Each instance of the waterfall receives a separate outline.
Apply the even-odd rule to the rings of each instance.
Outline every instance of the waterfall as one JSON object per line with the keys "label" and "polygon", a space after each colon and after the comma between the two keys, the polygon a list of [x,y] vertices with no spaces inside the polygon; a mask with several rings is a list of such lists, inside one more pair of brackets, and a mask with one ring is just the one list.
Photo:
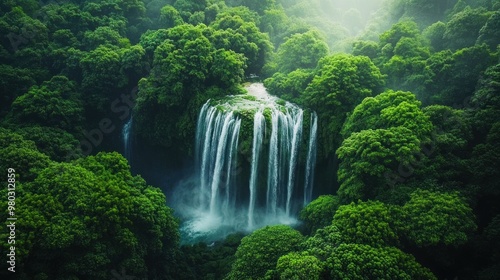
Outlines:
{"label": "waterfall", "polygon": [[251,177],[250,175],[249,189],[250,193],[248,212],[248,228],[253,228],[254,220],[254,214],[255,206],[257,191],[257,182],[259,161],[261,150],[263,140],[265,131],[265,119],[263,115],[261,109],[255,113],[254,120],[252,150]]}
{"label": "waterfall", "polygon": [[130,136],[131,134],[133,118],[131,117],[125,124],[122,129],[122,135],[124,150],[123,156],[130,162],[131,158],[132,140]]}
{"label": "waterfall", "polygon": [[286,211],[286,215],[289,216],[291,209],[291,201],[293,193],[295,180],[295,170],[297,163],[298,150],[302,132],[302,120],[303,112],[300,108],[297,113],[289,115],[291,119],[291,122],[288,128],[291,130],[291,139],[290,156],[288,178],[287,190]]}
{"label": "waterfall", "polygon": [[280,164],[279,157],[279,147],[278,143],[279,139],[279,130],[278,130],[280,119],[285,116],[279,111],[273,109],[271,116],[271,134],[269,148],[268,174],[267,191],[266,198],[267,212],[271,215],[276,216],[277,212],[278,196],[278,183],[280,178],[278,172]]}
{"label": "waterfall", "polygon": [[311,113],[309,130],[303,135],[304,119],[304,110],[293,104],[278,99],[268,94],[262,84],[253,84],[247,87],[248,94],[244,95],[230,96],[220,101],[209,101],[202,106],[197,121],[195,151],[195,161],[196,183],[192,186],[193,192],[187,192],[187,198],[192,214],[183,228],[191,236],[196,232],[212,233],[227,230],[249,231],[265,225],[281,223],[292,224],[296,222],[295,214],[299,207],[311,200],[316,157],[317,117],[315,113]]}
{"label": "waterfall", "polygon": [[317,117],[316,113],[312,113],[310,123],[310,130],[308,150],[306,165],[306,169],[304,189],[304,197],[303,206],[306,206],[311,200],[314,181],[314,173],[316,162],[316,154],[317,132]]}
{"label": "waterfall", "polygon": [[293,193],[295,185],[295,177],[297,166],[297,161],[302,131],[302,127],[303,111],[297,107],[289,105],[285,113],[277,108],[272,109],[271,118],[271,134],[269,143],[268,176],[266,197],[267,213],[276,217],[278,208],[284,209],[287,216],[289,216],[291,211]]}
{"label": "waterfall", "polygon": [[212,106],[207,102],[202,108],[198,120],[196,156],[196,167],[199,178],[199,207],[203,210],[208,210],[211,215],[226,215],[230,214],[228,208],[235,197],[235,189],[231,183],[232,173],[234,169],[234,159],[238,142],[238,137],[241,123],[240,119],[234,116],[233,112],[223,112]]}

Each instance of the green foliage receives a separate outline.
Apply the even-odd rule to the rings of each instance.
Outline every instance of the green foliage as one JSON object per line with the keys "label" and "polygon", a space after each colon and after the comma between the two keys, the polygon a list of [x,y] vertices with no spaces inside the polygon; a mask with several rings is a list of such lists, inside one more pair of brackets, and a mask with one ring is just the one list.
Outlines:
{"label": "green foliage", "polygon": [[314,233],[317,229],[322,228],[331,224],[332,218],[338,208],[340,204],[338,197],[331,195],[322,195],[312,201],[305,207],[301,210],[299,216],[302,221],[304,221],[306,229],[308,233]]}
{"label": "green foliage", "polygon": [[[71,163],[52,163],[39,173],[34,182],[23,184],[23,192],[18,194],[16,202],[24,206],[17,209],[16,215],[24,217],[16,225],[19,241],[16,245],[20,265],[19,269],[25,277],[34,278],[44,274],[52,278],[80,278],[109,279],[111,271],[125,269],[131,274],[146,277],[158,277],[163,272],[161,267],[151,270],[149,260],[155,258],[168,258],[178,241],[177,222],[172,215],[172,211],[165,204],[165,197],[159,189],[148,186],[142,178],[131,176],[127,160],[117,153],[102,153]],[[58,261],[58,266],[54,267],[49,264]]]}
{"label": "green foliage", "polygon": [[4,116],[7,112],[10,106],[15,99],[19,96],[27,92],[28,88],[29,88],[37,83],[39,78],[43,78],[47,74],[42,71],[35,69],[13,67],[12,65],[2,64],[0,66],[0,74],[2,78],[0,82],[0,90],[2,93],[0,109],[0,116]]}
{"label": "green foliage", "polygon": [[445,1],[423,0],[410,0],[408,1],[404,1],[405,5],[405,12],[404,16],[410,17],[412,18],[421,25],[427,25],[443,19],[446,11],[451,8],[455,1]]}
{"label": "green foliage", "polygon": [[307,69],[311,69],[315,67],[320,59],[328,54],[328,47],[324,40],[321,37],[318,31],[312,30],[302,34],[294,34],[283,43],[278,49],[276,58],[279,72],[288,73],[300,68]]}
{"label": "green foliage", "polygon": [[160,22],[162,26],[162,28],[170,28],[183,24],[184,22],[180,14],[174,7],[170,5],[167,5],[160,9]]}
{"label": "green foliage", "polygon": [[214,81],[215,84],[220,83],[221,88],[229,88],[237,84],[241,83],[244,77],[244,70],[246,67],[246,59],[243,55],[230,50],[218,49],[213,56],[213,61],[212,66],[210,70],[210,75]]}
{"label": "green foliage", "polygon": [[487,45],[480,45],[462,49],[457,51],[453,54],[448,50],[437,53],[430,57],[427,61],[426,70],[429,76],[425,86],[427,91],[426,95],[430,93],[430,96],[424,96],[425,103],[431,102],[451,106],[456,106],[463,107],[466,100],[472,96],[477,82],[482,73],[495,62],[495,57],[488,49]]}
{"label": "green foliage", "polygon": [[485,43],[488,45],[491,50],[495,50],[500,42],[500,11],[495,11],[489,18],[486,22],[484,26],[479,30],[479,36],[477,40],[476,44],[480,44]]}
{"label": "green foliage", "polygon": [[424,28],[423,34],[424,38],[428,40],[433,51],[440,51],[444,49],[445,47],[445,41],[444,37],[443,37],[446,30],[446,24],[440,21],[434,23],[425,29]]}
{"label": "green foliage", "polygon": [[323,228],[318,229],[313,236],[309,237],[303,242],[302,246],[307,253],[316,257],[320,260],[324,261],[333,254],[336,247],[342,243],[342,238],[339,229],[334,225],[330,225]]}
{"label": "green foliage", "polygon": [[88,50],[92,50],[102,45],[106,45],[107,44],[116,46],[124,48],[130,47],[130,43],[128,39],[121,37],[119,33],[115,30],[110,27],[106,26],[102,26],[93,31],[86,31],[84,35],[83,43]]}
{"label": "green foliage", "polygon": [[3,172],[9,168],[15,168],[18,180],[25,182],[32,180],[40,170],[46,167],[50,161],[48,156],[38,151],[34,142],[29,140],[26,140],[20,135],[4,128],[0,128],[0,156],[2,160],[0,163],[0,167]]}
{"label": "green foliage", "polygon": [[414,257],[405,253],[394,247],[383,247],[377,248],[362,244],[342,244],[335,249],[333,254],[328,258],[327,263],[332,279],[409,279],[437,279],[429,270],[423,267],[415,261]]}
{"label": "green foliage", "polygon": [[245,72],[247,74],[259,74],[261,70],[268,58],[268,56],[272,49],[272,45],[267,34],[261,32],[253,21],[247,22],[238,15],[234,15],[221,13],[217,18],[210,26],[217,31],[213,33],[211,40],[216,48],[222,48],[228,50],[232,50],[237,53],[242,53],[247,59],[247,65],[248,67]]}
{"label": "green foliage", "polygon": [[236,260],[229,275],[224,279],[263,279],[267,271],[273,268],[280,257],[289,253],[297,250],[299,245],[303,240],[303,236],[297,231],[285,225],[277,225],[275,226],[267,226],[255,231],[241,240],[241,244],[238,248],[236,254]]}
{"label": "green foliage", "polygon": [[383,77],[379,70],[371,61],[368,57],[340,54],[323,58],[319,61],[316,73],[313,79],[304,92],[302,104],[306,105],[317,112],[319,117],[319,143],[318,147],[323,147],[320,151],[320,158],[325,157],[332,153],[339,141],[337,136],[345,119],[346,114],[349,112],[366,97],[374,95],[380,92],[384,84]]}
{"label": "green foliage", "polygon": [[371,41],[356,41],[353,43],[353,47],[352,54],[356,56],[366,56],[373,60],[377,57],[378,51],[378,46],[377,42]]}
{"label": "green foliage", "polygon": [[111,97],[121,88],[127,84],[127,77],[123,74],[121,66],[121,55],[116,48],[108,45],[100,45],[100,46],[84,55],[80,62],[80,65],[82,69],[82,76],[83,98],[88,106],[102,112],[107,109]]}
{"label": "green foliage", "polygon": [[452,50],[456,50],[467,47],[473,46],[478,38],[480,30],[484,26],[491,14],[492,13],[483,8],[473,9],[467,6],[464,10],[458,13],[454,14],[447,24],[445,33],[443,34],[443,38],[445,39],[447,47]]}
{"label": "green foliage", "polygon": [[427,246],[440,244],[451,245],[459,245],[465,243],[472,232],[476,230],[475,218],[471,208],[458,193],[445,193],[433,192],[425,190],[417,190],[411,194],[411,199],[403,207],[403,214],[405,218],[403,223],[406,237],[418,246]]}
{"label": "green foliage", "polygon": [[68,154],[77,157],[82,156],[82,152],[79,146],[79,141],[74,136],[63,130],[58,128],[38,126],[34,126],[30,127],[23,127],[16,130],[16,133],[20,134],[24,139],[33,141],[39,151],[49,156],[52,161],[65,161],[69,159]]}
{"label": "green foliage", "polygon": [[498,264],[500,260],[500,256],[498,253],[500,249],[500,215],[495,216],[484,230],[483,234],[478,238],[478,246],[481,250],[481,254],[482,253],[486,256],[485,261],[481,264],[483,268],[479,271],[478,275],[478,279],[485,280],[492,280],[498,278],[500,275],[500,268]]}
{"label": "green foliage", "polygon": [[344,141],[337,151],[338,156],[341,161],[339,165],[338,175],[340,186],[338,193],[341,201],[350,202],[360,199],[372,198],[376,195],[385,191],[391,191],[390,186],[383,176],[384,172],[389,172],[393,170],[398,170],[398,165],[405,165],[413,161],[415,154],[420,151],[420,142],[418,138],[412,131],[407,128],[402,126],[392,127],[387,129],[365,130],[353,133]]}
{"label": "green foliage", "polygon": [[276,267],[277,272],[279,273],[280,277],[279,279],[286,280],[319,280],[323,269],[322,264],[316,257],[303,253],[301,254],[293,252],[279,258]]}
{"label": "green foliage", "polygon": [[235,233],[229,235],[223,240],[215,242],[209,245],[204,243],[200,243],[193,245],[184,245],[179,248],[179,252],[177,254],[175,279],[178,280],[205,279],[221,279],[230,272],[232,264],[234,263],[235,257],[234,255],[238,247],[243,236],[243,233]]}
{"label": "green foliage", "polygon": [[427,178],[434,178],[439,185],[444,189],[463,189],[469,175],[467,163],[463,158],[464,151],[472,139],[472,130],[471,123],[466,111],[451,108],[451,107],[439,105],[430,105],[422,110],[429,118],[433,124],[435,129],[432,135],[432,139],[431,143],[422,149],[425,156],[421,158],[416,173],[418,177],[417,181],[425,180]]}
{"label": "green foliage", "polygon": [[280,97],[286,100],[297,103],[301,103],[301,95],[313,78],[314,73],[312,70],[298,69],[287,74],[279,72],[275,73],[271,78],[264,80],[264,84],[267,90],[272,94]]}
{"label": "green foliage", "polygon": [[34,124],[62,129],[77,135],[81,132],[84,120],[83,115],[83,106],[76,88],[75,83],[64,76],[53,76],[50,81],[46,81],[40,86],[32,86],[27,93],[16,98],[12,105],[11,117],[13,121],[19,124]]}
{"label": "green foliage", "polygon": [[275,7],[277,1],[273,0],[241,0],[239,4],[249,7],[250,9],[259,13],[260,14],[264,14],[265,10],[269,10]]}
{"label": "green foliage", "polygon": [[374,247],[384,247],[390,245],[398,245],[397,226],[397,218],[391,212],[391,207],[384,204],[378,201],[372,201],[364,202],[358,201],[358,204],[353,203],[346,205],[340,206],[333,218],[332,224],[338,228],[343,243],[350,243],[365,244]]}
{"label": "green foliage", "polygon": [[481,187],[479,194],[490,197],[497,197],[500,193],[498,186],[499,170],[497,167],[500,162],[500,148],[498,144],[500,140],[500,122],[496,121],[492,126],[487,135],[485,143],[479,144],[474,147],[471,158],[469,162],[469,167],[474,179],[474,183]]}
{"label": "green foliage", "polygon": [[414,21],[406,20],[393,25],[391,29],[381,34],[379,38],[379,46],[382,51],[381,56],[388,59],[394,55],[394,49],[400,40],[406,38],[420,40],[420,32],[417,25]]}
{"label": "green foliage", "polygon": [[341,132],[344,138],[348,137],[354,132],[358,132],[367,129],[383,129],[400,126],[407,128],[412,131],[420,140],[424,140],[428,139],[433,128],[432,124],[427,116],[420,109],[421,102],[416,99],[415,95],[410,92],[396,91],[388,90],[374,97],[367,97],[358,105],[348,117],[345,122]]}

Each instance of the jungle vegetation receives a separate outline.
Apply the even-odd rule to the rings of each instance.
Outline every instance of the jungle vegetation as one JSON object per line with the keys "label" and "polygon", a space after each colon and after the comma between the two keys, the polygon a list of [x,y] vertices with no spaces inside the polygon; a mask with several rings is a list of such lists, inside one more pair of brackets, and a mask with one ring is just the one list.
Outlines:
{"label": "jungle vegetation", "polygon": [[[108,279],[126,274],[141,279],[452,279],[500,279],[500,0],[378,0],[366,1],[320,0],[9,0],[0,2],[0,167],[6,179],[8,167],[16,170],[16,228],[16,278],[21,279]],[[147,146],[167,157],[171,165],[193,159],[197,113],[207,100],[243,92],[243,83],[256,74],[272,94],[318,113],[317,198],[298,213],[302,223],[298,228],[274,224],[247,235],[236,233],[212,244],[180,244],[179,219],[167,203],[168,186],[151,186],[155,182],[132,171],[128,160],[116,151],[115,139],[123,123],[133,114],[135,136]],[[0,220],[7,221],[7,182],[4,178],[0,192]],[[7,226],[0,229],[2,259],[9,248]],[[8,278],[7,262],[1,261],[0,274]]]}

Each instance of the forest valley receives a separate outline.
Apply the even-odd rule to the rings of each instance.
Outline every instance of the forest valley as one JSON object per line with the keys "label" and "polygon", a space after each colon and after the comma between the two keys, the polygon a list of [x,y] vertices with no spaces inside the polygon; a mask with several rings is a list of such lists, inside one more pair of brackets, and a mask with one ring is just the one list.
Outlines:
{"label": "forest valley", "polygon": [[[0,169],[4,174],[0,191],[1,248],[0,279],[287,279],[500,279],[500,0],[91,0],[7,0],[0,2]],[[185,227],[190,215],[179,206],[186,199],[218,217],[243,222],[214,239],[186,239]],[[9,255],[15,253],[15,272],[9,271]],[[253,85],[265,93],[253,96],[247,92]],[[264,218],[285,215],[289,222]],[[15,210],[16,222],[9,227]]]}

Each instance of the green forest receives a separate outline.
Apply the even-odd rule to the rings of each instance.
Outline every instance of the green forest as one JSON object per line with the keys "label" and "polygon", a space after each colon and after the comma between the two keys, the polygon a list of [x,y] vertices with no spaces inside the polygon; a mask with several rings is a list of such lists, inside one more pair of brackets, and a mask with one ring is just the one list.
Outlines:
{"label": "green forest", "polygon": [[[0,194],[0,217],[1,279],[139,279],[206,280],[279,279],[287,280],[352,279],[500,279],[500,0],[81,0],[2,0],[0,6],[0,168],[3,173]],[[289,207],[289,201],[302,200],[302,193],[291,194],[294,185],[289,182],[286,212],[297,219],[297,223],[271,224],[250,230],[230,232],[217,240],[186,242],[182,231],[185,215],[176,205],[175,190],[179,190],[196,163],[202,106],[211,102],[221,113],[236,95],[255,102],[245,89],[253,83],[262,83],[281,107],[292,103],[304,110],[304,130],[296,149],[308,155],[307,136],[316,139],[314,186],[310,202],[304,197],[301,207]],[[262,170],[271,174],[271,167],[265,166],[248,171],[255,161],[257,123],[254,109],[236,113],[235,127],[242,130],[232,141],[239,144],[233,160],[246,184],[253,178],[258,192],[264,193],[263,179],[253,176]],[[133,134],[133,157],[123,151],[122,130],[130,121]],[[234,201],[253,202],[254,190],[242,190]],[[271,127],[271,111],[262,110],[262,124]],[[301,156],[290,161],[303,168],[311,157]],[[264,143],[272,137],[270,128],[262,133]],[[291,167],[287,173],[291,181],[295,172]],[[317,115],[317,128],[312,124]],[[295,179],[301,184],[308,179]]]}

